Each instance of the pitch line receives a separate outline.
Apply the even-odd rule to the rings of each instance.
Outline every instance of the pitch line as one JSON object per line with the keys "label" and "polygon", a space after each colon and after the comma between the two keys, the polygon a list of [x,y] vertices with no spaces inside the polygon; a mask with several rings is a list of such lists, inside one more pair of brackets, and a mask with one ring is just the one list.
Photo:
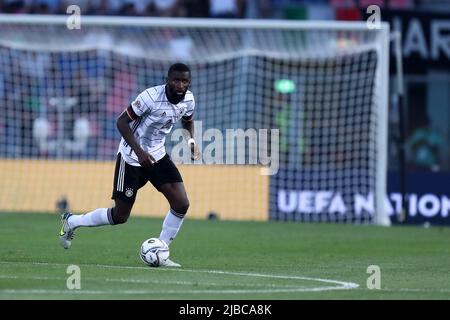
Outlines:
{"label": "pitch line", "polygon": [[[331,279],[327,279],[297,276],[274,275],[257,273],[239,272],[216,270],[161,268],[154,268],[153,270],[160,272],[168,271],[181,272],[221,274],[246,277],[256,277],[276,279],[298,280],[320,282],[334,285],[333,286],[315,287],[286,287],[281,285],[277,285],[269,289],[220,289],[222,290],[210,289],[174,290],[161,290],[156,292],[147,290],[125,290],[120,292],[105,290],[81,290],[80,293],[91,294],[160,294],[165,293],[169,294],[184,293],[194,294],[197,293],[208,293],[223,294],[229,293],[233,294],[246,293],[279,293],[302,292],[315,292],[337,290],[347,290],[359,287],[356,283],[340,281]],[[0,293],[65,293],[72,294],[76,290],[44,290],[22,289],[2,289]],[[123,266],[119,266],[96,264],[77,264],[78,266],[102,268],[119,269],[149,270],[149,267]],[[26,264],[50,266],[63,266],[65,267],[71,264],[40,262],[23,262],[1,261],[0,264]],[[136,280],[124,279],[114,279],[122,282],[127,282],[132,281],[136,284]],[[115,281],[112,278],[108,281]],[[42,280],[42,277],[35,277],[38,278]],[[97,279],[100,281],[103,279]]]}

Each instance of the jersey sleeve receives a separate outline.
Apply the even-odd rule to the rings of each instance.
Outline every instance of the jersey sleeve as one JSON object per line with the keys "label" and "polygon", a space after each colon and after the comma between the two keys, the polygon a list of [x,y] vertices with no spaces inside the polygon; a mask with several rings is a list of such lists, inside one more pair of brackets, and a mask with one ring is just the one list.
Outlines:
{"label": "jersey sleeve", "polygon": [[136,97],[136,98],[131,104],[132,109],[136,116],[139,117],[151,111],[151,110],[153,106],[153,102],[151,99],[150,95],[145,91],[141,93]]}
{"label": "jersey sleeve", "polygon": [[191,101],[187,104],[187,108],[185,114],[183,116],[183,120],[187,121],[192,120],[194,113],[195,105],[195,101],[193,97]]}

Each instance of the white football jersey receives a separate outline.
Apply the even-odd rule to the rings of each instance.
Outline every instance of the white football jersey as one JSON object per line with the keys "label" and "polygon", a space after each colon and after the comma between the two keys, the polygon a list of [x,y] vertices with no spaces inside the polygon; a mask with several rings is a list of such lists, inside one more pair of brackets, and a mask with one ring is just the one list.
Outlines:
{"label": "white football jersey", "polygon": [[[166,137],[172,130],[174,123],[178,122],[182,117],[188,117],[193,115],[195,104],[194,97],[191,91],[188,90],[183,100],[176,105],[169,102],[165,92],[165,85],[152,87],[147,89],[138,95],[131,105],[134,113],[139,117],[130,123],[130,127],[134,134],[135,139],[139,143],[143,150],[147,152],[157,161],[164,157],[166,153],[165,148],[165,141]],[[138,159],[135,153],[122,137],[118,151],[127,163],[134,166],[140,166]]]}

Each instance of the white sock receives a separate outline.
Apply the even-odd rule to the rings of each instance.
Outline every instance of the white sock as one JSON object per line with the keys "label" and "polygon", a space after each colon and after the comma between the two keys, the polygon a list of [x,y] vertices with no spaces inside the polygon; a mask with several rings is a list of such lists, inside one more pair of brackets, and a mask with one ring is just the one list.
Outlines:
{"label": "white sock", "polygon": [[161,233],[159,237],[160,239],[164,241],[169,245],[173,241],[182,225],[184,215],[182,215],[176,212],[172,209],[170,209],[165,218],[163,224]]}
{"label": "white sock", "polygon": [[81,227],[92,227],[113,224],[110,214],[111,208],[100,208],[85,214],[81,215],[73,215],[69,218],[68,222],[69,228],[74,229]]}

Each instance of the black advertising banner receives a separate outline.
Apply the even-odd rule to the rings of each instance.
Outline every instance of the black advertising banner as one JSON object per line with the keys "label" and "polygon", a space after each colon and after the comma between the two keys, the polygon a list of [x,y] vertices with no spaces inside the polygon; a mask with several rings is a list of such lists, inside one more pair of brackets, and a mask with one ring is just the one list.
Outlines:
{"label": "black advertising banner", "polygon": [[[345,182],[333,181],[332,177],[359,177],[362,183],[364,176],[370,177],[368,173],[363,170],[339,170],[326,172],[328,183],[316,188],[306,187],[308,181],[314,173],[304,170],[280,169],[276,175],[271,176],[270,187],[270,197],[269,220],[320,222],[342,222],[367,221],[375,214],[374,198],[373,191],[368,189],[368,186],[361,183],[345,185]],[[406,202],[408,210],[407,224],[415,224],[450,225],[450,173],[412,172],[407,175],[407,189]],[[388,176],[388,188],[384,203],[386,212],[394,224],[399,222],[398,218],[401,214],[402,196],[400,192],[398,174],[397,172],[390,172]]]}
{"label": "black advertising banner", "polygon": [[[430,67],[450,70],[450,18],[449,14],[445,14],[432,12],[412,11],[397,11],[381,9],[381,19],[390,23],[391,31],[400,30],[402,35],[402,41],[403,61],[405,72],[409,73],[416,72],[423,72]],[[368,18],[368,13],[364,15]],[[394,49],[393,44],[390,49]],[[392,53],[390,57],[395,57]]]}

